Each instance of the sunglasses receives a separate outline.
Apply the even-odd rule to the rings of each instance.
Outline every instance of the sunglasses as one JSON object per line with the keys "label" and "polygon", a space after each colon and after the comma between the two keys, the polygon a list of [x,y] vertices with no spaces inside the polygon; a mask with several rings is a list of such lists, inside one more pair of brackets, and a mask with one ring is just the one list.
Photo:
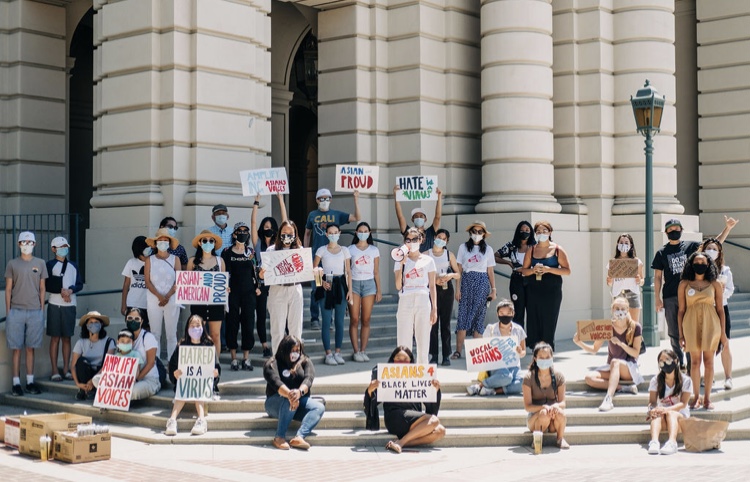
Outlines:
{"label": "sunglasses", "polygon": [[201,243],[215,244],[215,240],[213,239],[203,239],[202,238]]}
{"label": "sunglasses", "polygon": [[662,368],[666,365],[672,364],[675,361],[670,359],[671,360],[660,361],[659,363],[659,367]]}
{"label": "sunglasses", "polygon": [[331,201],[331,198],[330,197],[327,197],[323,198],[319,198],[317,199],[321,202],[324,202]]}
{"label": "sunglasses", "polygon": [[142,318],[138,317],[126,317],[126,321],[142,321]]}
{"label": "sunglasses", "polygon": [[20,241],[19,244],[23,246],[27,246],[31,245],[32,246],[36,244],[34,243],[36,242],[27,240],[25,241]]}
{"label": "sunglasses", "polygon": [[177,230],[180,228],[176,225],[169,225],[169,224],[164,227],[171,229]]}
{"label": "sunglasses", "polygon": [[485,234],[485,231],[483,230],[477,230],[473,229],[469,232],[472,234],[477,234],[481,235]]}
{"label": "sunglasses", "polygon": [[405,243],[409,244],[414,243],[419,243],[419,239],[417,238],[407,238],[406,240],[405,238]]}

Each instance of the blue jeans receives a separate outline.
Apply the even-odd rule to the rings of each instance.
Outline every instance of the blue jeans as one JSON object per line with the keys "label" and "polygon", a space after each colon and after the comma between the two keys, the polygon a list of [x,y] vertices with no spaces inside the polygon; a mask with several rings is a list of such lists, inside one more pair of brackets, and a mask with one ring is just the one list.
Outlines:
{"label": "blue jeans", "polygon": [[335,322],[335,348],[339,349],[342,347],[344,331],[344,321],[346,309],[346,302],[345,300],[334,306],[334,308],[330,310],[322,308],[322,323],[321,330],[323,345],[325,350],[330,350],[330,325],[335,311],[334,324]]}
{"label": "blue jeans", "polygon": [[503,388],[504,394],[518,394],[522,392],[522,380],[519,376],[520,367],[513,367],[511,368],[505,368],[492,371],[489,377],[482,381],[482,385],[490,389]]}
{"label": "blue jeans", "polygon": [[292,411],[289,409],[290,405],[288,399],[276,393],[275,395],[268,397],[265,403],[265,409],[270,417],[278,419],[276,437],[285,438],[288,427],[293,419],[301,422],[301,423],[296,435],[304,438],[309,435],[319,422],[325,411],[325,407],[322,403],[307,396],[301,397],[297,411]]}
{"label": "blue jeans", "polygon": [[312,285],[311,293],[310,298],[310,306],[311,322],[319,321],[320,312],[321,310],[321,306],[319,301],[315,299],[315,295],[316,289],[315,283],[311,283]]}

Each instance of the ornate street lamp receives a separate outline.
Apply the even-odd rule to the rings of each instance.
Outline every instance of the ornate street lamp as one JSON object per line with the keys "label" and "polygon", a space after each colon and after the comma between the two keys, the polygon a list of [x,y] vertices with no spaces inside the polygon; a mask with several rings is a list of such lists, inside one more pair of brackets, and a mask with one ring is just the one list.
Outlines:
{"label": "ornate street lamp", "polygon": [[646,80],[643,88],[638,90],[635,97],[630,97],[638,132],[645,136],[646,172],[646,214],[646,226],[645,230],[646,252],[646,275],[643,292],[644,305],[642,310],[643,316],[643,339],[648,346],[658,346],[660,341],[655,315],[653,272],[650,266],[654,255],[653,236],[653,143],[652,136],[659,132],[665,101],[665,96],[661,96],[650,84],[649,80]]}

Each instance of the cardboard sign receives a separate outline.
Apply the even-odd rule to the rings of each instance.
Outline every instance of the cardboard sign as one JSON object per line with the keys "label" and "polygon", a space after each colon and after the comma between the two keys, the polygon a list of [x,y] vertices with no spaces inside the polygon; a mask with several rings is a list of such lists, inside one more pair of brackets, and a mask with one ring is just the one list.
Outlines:
{"label": "cardboard sign", "polygon": [[117,356],[108,353],[105,358],[93,406],[97,407],[124,411],[128,411],[130,406],[132,391],[138,372],[138,358]]}
{"label": "cardboard sign", "polygon": [[401,176],[396,178],[396,182],[400,189],[396,191],[396,201],[433,201],[437,200],[438,176],[419,176]]}
{"label": "cardboard sign", "polygon": [[229,274],[225,272],[199,271],[176,271],[176,283],[175,300],[177,304],[190,305],[194,304],[209,305],[222,305],[227,303],[228,299],[228,286]]}
{"label": "cardboard sign", "polygon": [[304,282],[314,280],[313,272],[312,253],[311,248],[301,248],[303,249],[281,250],[272,250],[263,252],[263,264],[265,268],[264,278],[266,286],[275,285]]}
{"label": "cardboard sign", "polygon": [[638,273],[638,259],[632,258],[621,259],[617,258],[614,258],[609,261],[608,277],[613,278],[635,278]]}
{"label": "cardboard sign", "polygon": [[352,192],[356,190],[362,193],[377,193],[378,189],[379,167],[375,166],[337,165],[336,166],[335,190],[338,192]]}
{"label": "cardboard sign", "polygon": [[289,185],[285,168],[272,168],[268,169],[261,169],[240,171],[240,178],[244,197],[254,196],[258,194],[265,195],[269,195],[278,193],[285,194],[289,194]]}
{"label": "cardboard sign", "polygon": [[580,341],[588,341],[609,340],[613,335],[613,330],[612,321],[608,319],[601,320],[593,320],[577,321],[577,332]]}
{"label": "cardboard sign", "polygon": [[494,337],[492,338],[487,338],[467,339],[465,342],[466,364],[468,372],[478,372],[503,368],[520,367],[520,356],[517,351],[518,344],[513,337]]}
{"label": "cardboard sign", "polygon": [[190,401],[211,401],[213,393],[215,361],[215,346],[179,346],[178,369],[183,373],[177,380],[175,395],[175,400]]}
{"label": "cardboard sign", "polygon": [[432,384],[435,375],[436,365],[418,364],[396,364],[378,363],[378,378],[379,384],[377,398],[379,402],[415,402],[434,403],[437,399],[437,391]]}

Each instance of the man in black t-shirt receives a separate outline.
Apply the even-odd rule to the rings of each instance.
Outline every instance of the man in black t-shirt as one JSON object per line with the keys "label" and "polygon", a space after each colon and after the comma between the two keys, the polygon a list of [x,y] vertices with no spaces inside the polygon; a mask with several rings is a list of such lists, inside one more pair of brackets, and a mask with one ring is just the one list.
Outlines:
{"label": "man in black t-shirt", "polygon": [[[436,233],[440,228],[442,212],[442,191],[438,188],[436,189],[437,199],[434,218],[432,223],[429,227],[425,228],[427,217],[425,210],[420,207],[414,208],[411,212],[411,220],[414,226],[419,230],[423,237],[423,241],[420,245],[420,252],[424,252],[432,249]],[[397,185],[393,188],[396,215],[399,225],[400,232],[405,235],[408,226],[401,207],[400,203],[397,199],[397,191],[401,188]]]}

